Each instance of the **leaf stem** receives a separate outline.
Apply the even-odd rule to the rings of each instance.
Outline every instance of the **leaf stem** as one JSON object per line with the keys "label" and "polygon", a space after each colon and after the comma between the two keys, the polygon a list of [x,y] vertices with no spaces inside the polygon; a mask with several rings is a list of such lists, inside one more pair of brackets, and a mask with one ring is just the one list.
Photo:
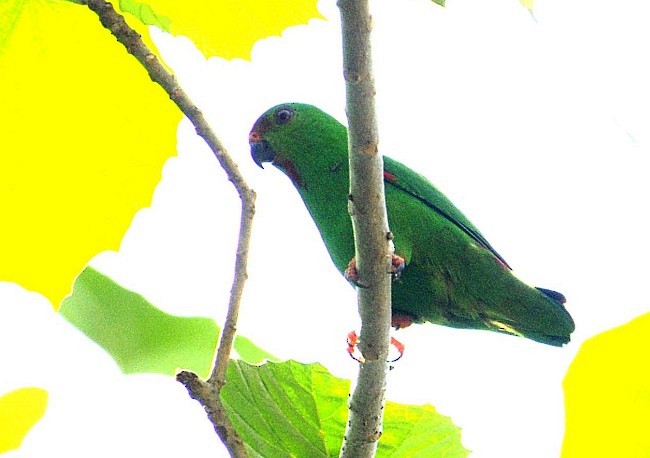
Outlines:
{"label": "leaf stem", "polygon": [[385,204],[383,173],[383,160],[378,150],[378,134],[374,103],[375,90],[372,69],[370,34],[372,26],[367,0],[338,0],[342,23],[344,76],[346,84],[346,109],[349,127],[350,195],[349,208],[354,230],[357,269],[360,283],[367,287],[358,289],[359,310],[362,322],[359,347],[365,361],[361,364],[356,386],[350,400],[347,430],[340,457],[371,457],[375,455],[378,441],[381,435],[383,410],[385,396],[391,315],[391,288],[389,272],[391,268],[392,248]]}
{"label": "leaf stem", "polygon": [[226,320],[220,337],[220,341],[212,373],[207,382],[202,381],[197,375],[186,371],[180,372],[177,376],[177,380],[185,385],[191,397],[203,405],[217,433],[230,452],[231,456],[240,457],[247,456],[242,440],[232,426],[221,403],[219,395],[221,388],[225,383],[225,375],[236,330],[236,325],[242,293],[247,276],[247,261],[253,216],[255,212],[255,192],[248,187],[239,169],[205,119],[202,113],[178,84],[175,78],[160,62],[157,57],[144,43],[139,34],[128,25],[122,15],[116,12],[111,3],[104,0],[82,0],[98,16],[100,21],[116,38],[144,67],[153,81],[161,86],[169,95],[172,100],[195,127],[197,134],[205,140],[237,191],[242,203],[241,215],[233,281]]}

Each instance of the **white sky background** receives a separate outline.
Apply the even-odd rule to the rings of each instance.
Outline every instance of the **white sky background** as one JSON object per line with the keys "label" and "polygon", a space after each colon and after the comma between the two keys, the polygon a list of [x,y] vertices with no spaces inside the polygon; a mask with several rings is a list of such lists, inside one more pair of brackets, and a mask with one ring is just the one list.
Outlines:
{"label": "white sky background", "polygon": [[[374,50],[381,151],[426,175],[463,210],[526,282],[564,292],[577,326],[571,345],[561,349],[494,333],[456,330],[431,325],[413,326],[397,335],[407,346],[406,354],[389,376],[388,399],[409,403],[431,403],[463,428],[463,442],[476,458],[553,457],[559,454],[563,431],[562,377],[582,340],[650,310],[646,289],[648,256],[647,177],[650,136],[650,5],[641,0],[620,2],[537,0],[534,20],[516,0],[450,0],[444,10],[426,0],[374,1]],[[246,137],[255,119],[272,104],[288,101],[310,102],[345,121],[338,13],[332,0],[318,4],[328,21],[317,20],[255,45],[252,62],[204,59],[187,40],[156,34],[157,41],[183,84],[207,116],[258,195],[248,280],[239,323],[239,332],[279,357],[321,362],[337,375],[354,379],[357,367],[344,350],[347,331],[359,328],[355,294],[335,270],[297,193],[285,176],[269,165],[262,171],[251,161]],[[171,377],[122,375],[109,357],[52,313],[47,301],[14,285],[0,284],[0,314],[0,347],[15,350],[0,354],[0,365],[13,371],[0,377],[0,393],[22,386],[36,385],[50,390],[48,411],[20,449],[6,456],[176,456],[191,453],[213,454],[220,445],[201,409]],[[167,162],[151,208],[138,212],[119,253],[102,253],[92,262],[95,267],[172,314],[211,316],[222,323],[231,281],[240,202],[212,155],[184,121],[179,130],[179,155]]]}

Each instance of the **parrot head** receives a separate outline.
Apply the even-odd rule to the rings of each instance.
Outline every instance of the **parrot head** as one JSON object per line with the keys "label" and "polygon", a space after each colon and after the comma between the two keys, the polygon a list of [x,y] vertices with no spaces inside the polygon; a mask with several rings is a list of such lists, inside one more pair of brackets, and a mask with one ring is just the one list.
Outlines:
{"label": "parrot head", "polygon": [[333,167],[341,167],[344,162],[347,167],[347,143],[341,144],[341,140],[347,141],[346,128],[334,118],[312,105],[296,103],[284,103],[267,110],[255,123],[249,135],[249,141],[253,161],[262,168],[265,162],[269,162],[286,174],[298,189],[304,188],[307,181],[318,178],[318,174]]}

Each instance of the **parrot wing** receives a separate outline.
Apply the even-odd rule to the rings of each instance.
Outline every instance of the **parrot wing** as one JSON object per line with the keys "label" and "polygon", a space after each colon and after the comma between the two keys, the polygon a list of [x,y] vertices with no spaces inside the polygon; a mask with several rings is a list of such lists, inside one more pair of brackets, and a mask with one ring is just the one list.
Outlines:
{"label": "parrot wing", "polygon": [[458,208],[457,208],[426,178],[402,164],[384,155],[384,178],[386,183],[412,196],[446,219],[468,235],[478,244],[488,250],[507,268],[511,269],[505,260],[489,243],[479,231]]}

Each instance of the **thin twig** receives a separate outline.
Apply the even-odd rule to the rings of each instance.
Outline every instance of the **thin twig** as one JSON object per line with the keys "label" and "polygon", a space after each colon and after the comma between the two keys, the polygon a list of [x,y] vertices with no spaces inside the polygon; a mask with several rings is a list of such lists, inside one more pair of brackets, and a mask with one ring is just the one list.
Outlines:
{"label": "thin twig", "polygon": [[389,272],[391,268],[392,246],[386,213],[383,174],[383,160],[378,151],[378,136],[374,105],[375,90],[372,69],[370,40],[371,20],[367,0],[338,0],[341,15],[343,39],[343,58],[347,100],[346,109],[349,127],[350,193],[349,206],[355,237],[356,263],[360,283],[367,287],[358,289],[359,307],[362,323],[359,348],[363,356],[356,387],[352,395],[349,406],[350,411],[346,434],[340,457],[371,457],[375,455],[382,428],[382,420],[388,367],[387,362],[391,316],[391,288]]}
{"label": "thin twig", "polygon": [[253,217],[255,209],[255,193],[247,185],[237,166],[210,127],[201,113],[178,84],[174,76],[165,69],[156,56],[142,41],[140,35],[129,26],[121,15],[115,11],[112,5],[104,0],[85,0],[85,4],[98,15],[103,26],[108,29],[143,66],[147,71],[152,80],[160,85],[195,127],[197,134],[205,140],[236,189],[242,202],[242,208],[235,264],[235,273],[230,295],[228,312],[221,336],[212,374],[206,383],[193,373],[184,371],[177,375],[177,379],[186,386],[191,397],[200,402],[205,409],[216,431],[230,452],[231,456],[247,456],[242,440],[232,426],[221,403],[219,396],[220,391],[225,382],[225,377],[235,333],[240,301],[247,276],[247,260]]}

